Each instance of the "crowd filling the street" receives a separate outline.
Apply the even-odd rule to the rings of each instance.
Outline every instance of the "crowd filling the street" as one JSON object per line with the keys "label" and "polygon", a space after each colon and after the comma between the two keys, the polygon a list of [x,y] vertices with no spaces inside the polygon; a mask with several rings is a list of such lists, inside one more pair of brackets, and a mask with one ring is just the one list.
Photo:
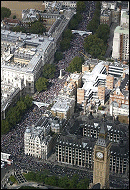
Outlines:
{"label": "crowd filling the street", "polygon": [[[54,167],[48,163],[40,162],[41,163],[36,162],[37,159],[30,156],[25,155],[24,152],[24,133],[27,126],[30,126],[36,122],[42,114],[43,113],[47,110],[47,107],[41,106],[43,107],[39,108],[35,105],[33,105],[33,106],[25,115],[20,123],[15,126],[15,128],[11,130],[8,134],[2,135],[1,140],[1,148],[2,152],[8,153],[11,154],[12,160],[13,158],[15,168],[18,170],[25,168],[30,170],[34,170],[39,171],[42,167],[44,168],[51,169],[51,171],[58,174],[61,170],[56,169],[56,166]],[[62,54],[64,54],[64,58],[57,63],[56,62],[57,70],[57,75],[59,74],[61,69],[63,69],[63,77],[59,79],[57,76],[57,78],[49,79],[50,84],[52,85],[46,91],[42,92],[39,93],[35,96],[34,101],[43,102],[49,104],[51,104],[53,100],[58,94],[61,89],[62,89],[67,78],[69,73],[66,70],[66,69],[71,61],[75,56],[81,56],[81,55],[80,51],[84,52],[83,44],[84,38],[84,36],[80,36],[79,34],[74,34],[74,39],[71,40],[71,47]],[[91,1],[87,4],[86,11],[81,15],[83,16],[82,23],[79,24],[78,30],[80,30],[87,31],[86,26],[91,19],[93,14],[91,13],[89,19],[88,16],[88,12],[91,5],[91,11],[92,9],[94,13],[95,6],[95,2]],[[69,174],[69,169],[65,168],[63,170],[61,173],[67,173],[67,169]],[[82,172],[81,176],[85,175],[86,172],[84,170],[84,175]]]}
{"label": "crowd filling the street", "polygon": [[[13,166],[16,171],[21,171],[22,169],[28,171],[36,171],[34,172],[40,171],[49,170],[50,174],[53,175],[64,176],[66,175],[71,178],[74,174],[78,174],[79,180],[86,177],[90,180],[90,184],[93,180],[93,175],[92,171],[87,171],[87,169],[76,166],[72,166],[74,165],[69,166],[63,163],[58,163],[56,159],[56,155],[53,151],[53,153],[47,161],[29,155],[25,155],[24,150],[24,134],[27,127],[34,125],[38,120],[48,109],[48,107],[44,106],[39,107],[33,103],[33,106],[28,110],[19,123],[6,134],[1,135],[1,152],[10,154],[13,161]],[[69,76],[69,72],[66,71],[66,69],[69,65],[69,64],[75,56],[83,56],[81,52],[85,54],[84,46],[83,46],[85,35],[81,35],[76,32],[70,43],[70,48],[63,52],[63,58],[59,61],[54,63],[57,69],[54,78],[48,79],[49,85],[48,90],[40,92],[34,94],[33,100],[37,102],[42,102],[48,104],[52,104],[54,99],[58,96],[60,90],[63,88],[67,78]],[[92,19],[95,8],[95,1],[87,1],[86,10],[82,14],[82,22],[78,26],[77,30],[83,31],[87,31],[87,25]],[[62,68],[62,77],[59,78],[60,72]],[[54,158],[51,160],[51,156]]]}

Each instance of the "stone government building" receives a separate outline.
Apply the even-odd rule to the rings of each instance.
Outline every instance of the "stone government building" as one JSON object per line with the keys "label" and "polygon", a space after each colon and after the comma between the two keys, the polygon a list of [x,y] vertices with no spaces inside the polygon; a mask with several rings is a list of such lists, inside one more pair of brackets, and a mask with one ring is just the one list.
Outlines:
{"label": "stone government building", "polygon": [[[71,128],[69,132],[67,131],[60,135],[57,141],[56,148],[56,153],[57,161],[59,162],[82,167],[86,168],[90,170],[93,170],[94,158],[93,159],[94,153],[93,151],[95,143],[99,135],[102,123],[102,119],[98,117],[99,118],[94,118],[91,114],[87,120],[85,117],[85,121],[78,120],[76,121],[74,126],[72,127]],[[123,175],[127,174],[128,170],[129,162],[129,148],[128,144],[129,140],[128,136],[129,132],[129,129],[127,124],[120,124],[119,121],[113,121],[112,117],[107,118],[106,116],[106,120],[105,125],[108,131],[107,132],[107,137],[110,142],[111,142],[110,157],[110,172],[117,174],[123,174]],[[79,124],[77,123],[81,123],[81,125]]]}
{"label": "stone government building", "polygon": [[[5,118],[8,107],[14,103],[14,98],[12,99],[11,93],[9,93],[10,88],[15,94],[15,98],[17,94],[18,98],[22,95],[29,93],[29,94],[33,94],[35,91],[35,83],[39,77],[43,68],[44,64],[48,63],[52,63],[54,59],[54,54],[57,49],[62,36],[63,31],[65,30],[70,20],[74,14],[74,11],[65,10],[64,15],[61,15],[59,19],[57,19],[47,33],[47,34],[40,36],[36,34],[31,34],[27,33],[27,34],[19,32],[13,32],[6,30],[1,30],[1,72],[2,94],[2,101],[1,118]],[[54,31],[57,30],[57,32]]]}

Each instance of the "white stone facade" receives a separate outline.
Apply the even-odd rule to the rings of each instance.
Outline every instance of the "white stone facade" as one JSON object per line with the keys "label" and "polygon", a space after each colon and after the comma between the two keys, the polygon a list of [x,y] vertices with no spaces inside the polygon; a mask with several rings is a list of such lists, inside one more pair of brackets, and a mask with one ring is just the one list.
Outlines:
{"label": "white stone facade", "polygon": [[126,9],[122,9],[124,10],[121,10],[120,26],[117,26],[114,32],[113,44],[112,57],[115,59],[119,59],[125,61],[129,61],[129,14],[127,10]]}
{"label": "white stone facade", "polygon": [[110,105],[110,115],[113,116],[114,114],[115,117],[119,115],[121,115],[128,116],[129,114],[129,105],[122,105],[120,108],[117,103],[113,103],[113,101]]}

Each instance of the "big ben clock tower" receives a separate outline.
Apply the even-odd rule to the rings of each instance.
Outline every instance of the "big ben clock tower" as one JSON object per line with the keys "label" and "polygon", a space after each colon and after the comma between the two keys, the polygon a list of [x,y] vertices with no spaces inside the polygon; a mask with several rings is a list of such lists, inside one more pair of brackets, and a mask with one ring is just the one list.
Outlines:
{"label": "big ben clock tower", "polygon": [[93,185],[99,183],[101,189],[109,189],[109,177],[110,159],[110,153],[111,143],[108,138],[107,135],[107,128],[106,123],[103,119],[103,122],[101,124],[101,128],[99,134],[98,140],[97,140],[95,145],[94,148],[94,161],[93,178]]}

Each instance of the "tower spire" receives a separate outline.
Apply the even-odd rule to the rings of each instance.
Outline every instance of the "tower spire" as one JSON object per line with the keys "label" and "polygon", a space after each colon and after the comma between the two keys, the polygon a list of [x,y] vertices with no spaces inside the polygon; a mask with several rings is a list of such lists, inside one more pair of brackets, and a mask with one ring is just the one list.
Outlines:
{"label": "tower spire", "polygon": [[108,132],[107,127],[107,126],[105,118],[104,117],[101,123],[101,126],[99,134],[98,139],[96,143],[97,145],[104,146],[106,147],[109,143],[109,140],[107,136],[107,130]]}

